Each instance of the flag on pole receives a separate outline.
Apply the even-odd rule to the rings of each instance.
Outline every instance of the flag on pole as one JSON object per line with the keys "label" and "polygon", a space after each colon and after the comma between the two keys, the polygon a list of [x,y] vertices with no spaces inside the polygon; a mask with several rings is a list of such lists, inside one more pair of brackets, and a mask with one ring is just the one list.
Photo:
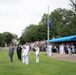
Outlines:
{"label": "flag on pole", "polygon": [[52,26],[52,24],[49,18],[48,24],[51,29]]}

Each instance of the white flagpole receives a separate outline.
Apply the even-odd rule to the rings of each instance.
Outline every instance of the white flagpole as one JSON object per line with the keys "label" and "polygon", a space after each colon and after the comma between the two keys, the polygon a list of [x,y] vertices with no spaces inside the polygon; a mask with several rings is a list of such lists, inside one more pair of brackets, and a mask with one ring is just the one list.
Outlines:
{"label": "white flagpole", "polygon": [[48,15],[47,19],[48,17],[47,26],[47,35],[48,45],[49,43],[49,5],[48,8]]}
{"label": "white flagpole", "polygon": [[47,21],[47,55],[49,55],[48,49],[49,41],[49,7],[48,5],[48,10]]}

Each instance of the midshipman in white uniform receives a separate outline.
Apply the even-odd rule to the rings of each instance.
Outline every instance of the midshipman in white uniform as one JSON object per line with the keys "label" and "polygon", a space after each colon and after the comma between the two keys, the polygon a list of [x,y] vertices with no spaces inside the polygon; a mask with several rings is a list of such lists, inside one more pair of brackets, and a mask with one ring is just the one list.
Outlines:
{"label": "midshipman in white uniform", "polygon": [[70,44],[67,45],[68,54],[71,55],[72,53],[72,51],[70,47]]}
{"label": "midshipman in white uniform", "polygon": [[64,47],[64,45],[62,43],[60,46],[60,54],[65,54]]}
{"label": "midshipman in white uniform", "polygon": [[29,50],[30,48],[28,44],[26,44],[26,53],[25,53],[26,65],[29,64],[29,60],[28,56],[29,54]]}
{"label": "midshipman in white uniform", "polygon": [[52,56],[52,45],[50,44],[47,46],[48,56]]}
{"label": "midshipman in white uniform", "polygon": [[29,51],[29,46],[30,45],[26,44],[23,49],[23,54],[22,52],[23,58],[22,62],[27,64],[26,65],[30,64],[29,63],[29,57],[28,59]]}
{"label": "midshipman in white uniform", "polygon": [[75,53],[75,47],[72,43],[71,47],[72,53]]}
{"label": "midshipman in white uniform", "polygon": [[26,50],[24,45],[22,48],[22,63],[23,63],[27,62],[25,60],[25,52]]}
{"label": "midshipman in white uniform", "polygon": [[40,51],[38,44],[35,48],[36,52],[35,51],[36,55],[36,62],[39,62],[39,49]]}

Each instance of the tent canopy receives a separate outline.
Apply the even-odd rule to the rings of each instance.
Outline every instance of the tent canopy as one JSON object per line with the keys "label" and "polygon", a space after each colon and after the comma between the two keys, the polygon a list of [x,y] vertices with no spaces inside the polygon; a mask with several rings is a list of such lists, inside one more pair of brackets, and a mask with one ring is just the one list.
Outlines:
{"label": "tent canopy", "polygon": [[61,42],[72,41],[76,41],[76,35],[72,35],[74,36],[70,36],[58,38],[47,41],[49,42]]}

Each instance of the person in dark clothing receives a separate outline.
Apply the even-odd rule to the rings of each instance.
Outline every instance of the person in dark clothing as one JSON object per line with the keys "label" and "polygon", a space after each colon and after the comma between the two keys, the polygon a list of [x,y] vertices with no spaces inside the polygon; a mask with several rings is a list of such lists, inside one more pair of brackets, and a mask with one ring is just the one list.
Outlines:
{"label": "person in dark clothing", "polygon": [[12,45],[14,44],[10,44],[9,51],[8,49],[8,54],[10,58],[10,62],[13,62],[13,58],[15,46]]}
{"label": "person in dark clothing", "polygon": [[19,60],[21,60],[21,53],[22,49],[20,45],[18,43],[17,50],[17,55]]}

